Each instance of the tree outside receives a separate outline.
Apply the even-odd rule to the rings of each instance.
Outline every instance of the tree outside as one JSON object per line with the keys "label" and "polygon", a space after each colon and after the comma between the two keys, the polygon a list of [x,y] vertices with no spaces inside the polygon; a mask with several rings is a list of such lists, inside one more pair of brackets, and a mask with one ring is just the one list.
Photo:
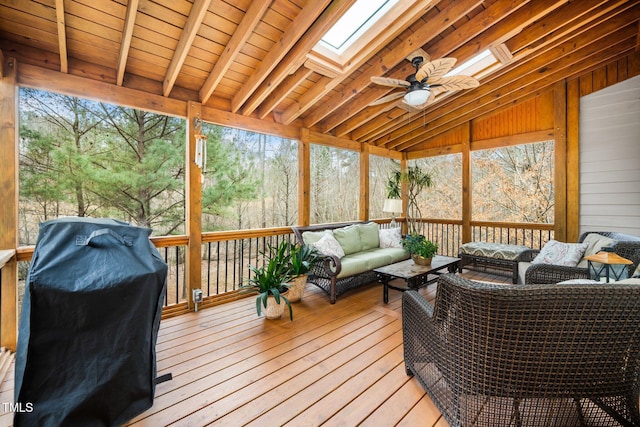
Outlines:
{"label": "tree outside", "polygon": [[312,145],[310,154],[311,162],[311,216],[310,220],[312,224],[357,220],[359,215],[359,153],[331,147],[318,145]]}
{"label": "tree outside", "polygon": [[396,160],[374,155],[370,155],[369,168],[370,168],[369,185],[369,200],[370,204],[369,215],[370,218],[389,218],[391,214],[383,211],[384,200],[388,198],[386,185],[389,178],[394,172],[400,169],[400,162]]}
{"label": "tree outside", "polygon": [[554,191],[553,182],[554,160],[554,141],[542,142],[473,152],[471,157],[473,186],[472,193],[472,216],[473,220],[508,222],[554,223]]}
{"label": "tree outside", "polygon": [[[182,119],[30,89],[21,89],[20,166],[20,218],[21,244],[33,244],[37,236],[37,223],[63,215],[112,217],[154,229],[156,235],[184,233],[184,183],[185,123]],[[202,197],[204,231],[245,229],[296,225],[298,212],[298,143],[294,140],[213,125],[204,124],[202,129],[207,137],[207,157]],[[553,141],[472,152],[473,220],[553,223]],[[315,144],[311,148],[311,223],[323,223],[354,220],[359,217],[359,153]],[[461,220],[462,191],[461,153],[409,161],[409,166],[430,174],[432,184],[418,195],[417,204],[421,217]],[[370,218],[389,217],[382,210],[388,178],[400,168],[398,161],[370,155]]]}
{"label": "tree outside", "polygon": [[430,187],[424,189],[417,198],[421,213],[425,218],[438,219],[462,219],[462,156],[458,153],[417,160],[409,162],[410,166],[418,167],[427,172],[431,177],[432,183]]}
{"label": "tree outside", "polygon": [[297,221],[297,142],[289,139],[236,129],[206,124],[202,128],[207,138],[207,163],[203,188],[203,231],[261,228],[294,225]]}

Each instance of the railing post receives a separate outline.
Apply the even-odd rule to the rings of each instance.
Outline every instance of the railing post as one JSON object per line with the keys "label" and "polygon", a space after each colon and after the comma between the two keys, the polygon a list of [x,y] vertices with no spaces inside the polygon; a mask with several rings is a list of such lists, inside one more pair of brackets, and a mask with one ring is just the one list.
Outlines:
{"label": "railing post", "polygon": [[462,214],[462,244],[472,241],[471,223],[472,195],[471,168],[471,162],[470,158],[471,154],[470,143],[471,138],[469,124],[468,122],[467,125],[461,127],[462,131]]}
{"label": "railing post", "polygon": [[369,176],[370,159],[369,152],[369,144],[362,144],[363,146],[359,154],[360,154],[360,195],[359,199],[360,203],[359,210],[359,219],[364,221],[369,219],[369,210],[370,204],[369,185],[370,181]]}
{"label": "railing post", "polygon": [[[18,245],[18,147],[19,142],[18,133],[18,109],[17,64],[15,58],[5,58],[0,50],[0,139],[2,146],[0,153],[0,215],[0,250],[6,250],[15,251]],[[1,277],[0,302],[0,345],[14,351],[16,351],[18,319],[17,299],[18,269],[16,256],[14,254],[0,270]]]}
{"label": "railing post", "polygon": [[193,289],[201,289],[201,276],[202,228],[202,205],[201,201],[202,189],[202,171],[196,163],[196,134],[199,130],[201,125],[201,111],[202,107],[200,103],[191,101],[188,106],[186,153],[187,161],[185,187],[186,233],[188,237],[185,264],[185,276],[188,306],[190,310],[194,308],[193,297]]}

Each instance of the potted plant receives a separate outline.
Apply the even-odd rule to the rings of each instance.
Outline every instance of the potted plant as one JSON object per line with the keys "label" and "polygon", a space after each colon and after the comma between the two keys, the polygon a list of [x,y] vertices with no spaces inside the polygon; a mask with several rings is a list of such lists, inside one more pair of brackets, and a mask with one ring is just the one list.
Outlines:
{"label": "potted plant", "polygon": [[289,273],[291,277],[288,296],[289,302],[295,302],[300,301],[304,293],[307,279],[307,274],[318,260],[319,253],[315,247],[308,245],[297,245],[291,244],[289,250],[290,259],[289,260]]}
{"label": "potted plant", "polygon": [[410,166],[404,171],[397,170],[392,173],[387,182],[386,186],[388,199],[400,199],[402,191],[402,183],[406,183],[407,187],[407,203],[406,220],[408,233],[418,233],[418,218],[422,218],[422,214],[420,210],[417,198],[423,189],[431,187],[433,182],[432,175],[417,166]]}
{"label": "potted plant", "polygon": [[262,253],[265,258],[265,263],[262,267],[250,266],[249,268],[253,274],[248,280],[247,285],[243,286],[247,291],[256,291],[258,294],[256,300],[256,308],[258,316],[261,316],[263,306],[265,310],[265,317],[268,319],[276,319],[281,317],[288,305],[291,320],[293,320],[292,308],[289,300],[285,295],[289,289],[288,281],[290,277],[290,264],[289,243],[284,241],[276,248],[269,246],[268,255],[264,252]]}
{"label": "potted plant", "polygon": [[403,246],[412,256],[414,263],[421,265],[430,265],[433,256],[437,253],[438,247],[437,243],[427,240],[425,236],[413,233],[415,234],[408,234],[403,241]]}

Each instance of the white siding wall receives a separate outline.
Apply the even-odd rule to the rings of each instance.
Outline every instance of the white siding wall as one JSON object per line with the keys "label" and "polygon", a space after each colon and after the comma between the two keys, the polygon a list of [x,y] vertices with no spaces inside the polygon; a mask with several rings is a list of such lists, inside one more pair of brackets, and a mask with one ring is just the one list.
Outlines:
{"label": "white siding wall", "polygon": [[580,109],[580,233],[588,231],[615,231],[640,236],[640,75],[581,98]]}

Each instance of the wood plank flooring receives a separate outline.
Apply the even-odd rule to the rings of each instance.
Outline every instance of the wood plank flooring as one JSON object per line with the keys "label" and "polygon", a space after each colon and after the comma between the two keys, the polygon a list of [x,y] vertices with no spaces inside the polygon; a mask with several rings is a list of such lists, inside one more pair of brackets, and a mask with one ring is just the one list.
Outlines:
{"label": "wood plank flooring", "polygon": [[[240,300],[162,321],[157,344],[158,374],[172,373],[173,380],[157,385],[154,406],[130,422],[131,426],[239,426],[243,425],[286,426],[444,426],[448,425],[416,380],[406,375],[403,360],[401,320],[401,293],[390,289],[389,304],[382,303],[382,285],[373,283],[342,295],[333,306],[325,294],[313,285],[308,284],[303,301],[294,304],[294,319],[267,320],[257,317],[253,298]],[[0,402],[13,402],[13,365],[0,387]],[[468,272],[463,275],[480,280],[508,282],[508,278]],[[12,414],[4,411],[0,418],[0,426],[12,425]],[[435,296],[435,284],[420,290],[429,300]]]}

